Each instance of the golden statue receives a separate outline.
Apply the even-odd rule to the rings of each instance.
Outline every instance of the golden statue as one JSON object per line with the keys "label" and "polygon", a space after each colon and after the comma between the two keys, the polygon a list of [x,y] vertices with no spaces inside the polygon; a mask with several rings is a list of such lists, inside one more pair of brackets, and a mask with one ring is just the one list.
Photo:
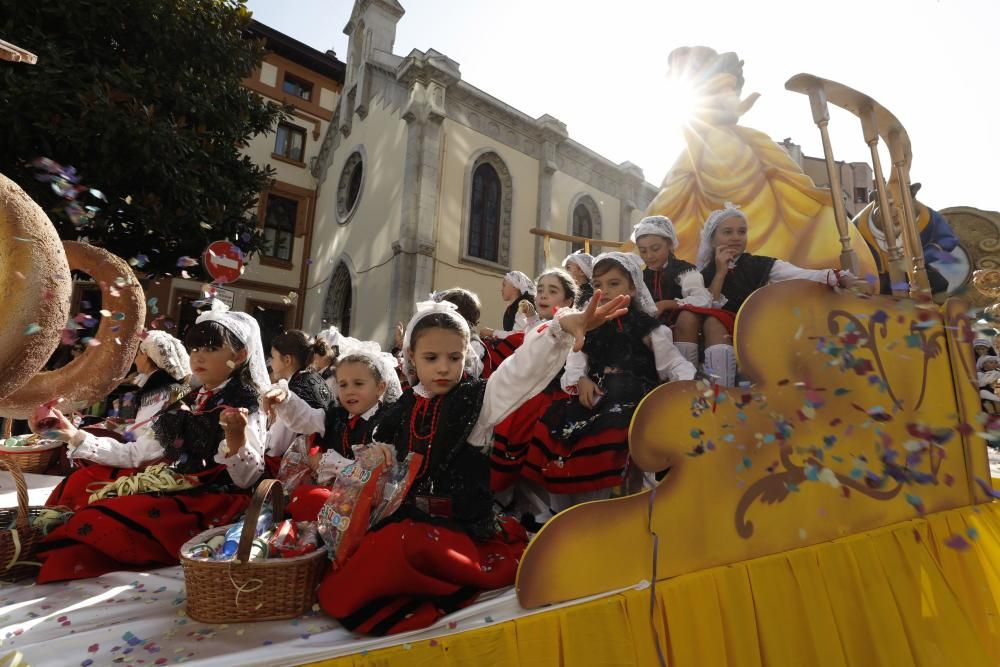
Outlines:
{"label": "golden statue", "polygon": [[[741,207],[752,223],[748,252],[777,257],[807,268],[839,267],[840,245],[830,190],[816,187],[812,181],[778,144],[762,132],[737,125],[739,118],[751,108],[759,94],[740,100],[743,84],[742,63],[734,52],[720,54],[708,47],[684,47],[670,53],[670,76],[690,84],[695,98],[693,116],[683,129],[687,147],[665,178],[661,190],[648,209],[650,215],[665,215],[674,222],[679,240],[679,256],[693,263],[703,222],[711,211],[722,208],[727,200]],[[850,243],[859,259],[861,274],[875,273],[875,264],[862,238],[852,229]]]}

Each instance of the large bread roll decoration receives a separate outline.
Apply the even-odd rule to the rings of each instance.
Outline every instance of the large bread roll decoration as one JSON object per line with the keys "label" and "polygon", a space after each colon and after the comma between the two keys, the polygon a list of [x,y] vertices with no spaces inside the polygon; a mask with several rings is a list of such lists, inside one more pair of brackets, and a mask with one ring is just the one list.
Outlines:
{"label": "large bread roll decoration", "polygon": [[[0,356],[5,362],[8,356],[15,359],[38,346],[45,353],[33,352],[42,359],[37,365],[22,365],[20,372],[8,373],[4,364],[4,377],[13,387],[0,392],[0,417],[26,418],[38,405],[57,398],[63,398],[60,408],[67,410],[83,407],[104,398],[124,379],[134,359],[145,319],[145,299],[143,290],[128,264],[120,258],[100,248],[71,241],[64,242],[61,247],[51,244],[34,244],[44,256],[37,266],[51,266],[61,259],[60,268],[46,272],[36,268],[31,275],[21,270],[25,280],[12,283],[9,278],[5,250],[18,242],[11,232],[32,209],[25,206],[11,207],[4,203],[0,213],[16,223],[0,227],[0,271],[5,289],[0,292],[0,311],[15,315],[16,325],[5,324],[0,331]],[[85,272],[100,285],[102,294],[101,309],[112,314],[102,317],[93,341],[80,356],[66,366],[51,372],[38,372],[58,344],[68,317],[69,297],[72,287],[70,269]],[[54,229],[42,212],[35,206],[45,223],[46,232],[58,241]],[[4,178],[0,185],[27,198],[18,187]],[[32,322],[31,335],[24,335]],[[21,327],[21,318],[31,321]],[[47,290],[57,297],[46,298]]]}
{"label": "large bread roll decoration", "polygon": [[12,181],[0,174],[0,312],[3,318],[0,328],[0,400],[11,394],[41,369],[59,344],[61,332],[68,318],[72,288],[70,273],[62,243],[45,213],[23,190]]}

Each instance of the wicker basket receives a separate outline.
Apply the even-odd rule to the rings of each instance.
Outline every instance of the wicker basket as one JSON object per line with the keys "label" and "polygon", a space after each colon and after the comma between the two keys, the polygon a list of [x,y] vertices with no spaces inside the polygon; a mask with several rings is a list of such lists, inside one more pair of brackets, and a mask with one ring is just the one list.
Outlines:
{"label": "wicker basket", "polygon": [[316,591],[327,562],[326,551],[321,548],[301,556],[250,561],[249,556],[259,515],[267,496],[273,497],[273,515],[277,522],[284,514],[284,495],[279,481],[270,479],[261,482],[246,513],[236,558],[230,561],[210,561],[190,558],[186,555],[191,548],[227,531],[229,526],[209,529],[181,546],[181,559],[187,591],[187,614],[194,620],[206,623],[223,623],[288,619],[298,617],[311,610],[316,598]]}
{"label": "wicker basket", "polygon": [[7,469],[14,479],[18,505],[16,509],[6,508],[0,509],[0,526],[14,525],[12,529],[0,530],[0,580],[13,581],[35,576],[38,571],[38,565],[25,561],[32,561],[37,544],[45,535],[44,529],[31,525],[35,518],[41,513],[49,510],[68,511],[68,508],[29,507],[27,486],[20,468],[9,458],[0,458],[0,469]]}
{"label": "wicker basket", "polygon": [[58,458],[65,444],[57,441],[53,441],[45,446],[39,445],[27,447],[0,448],[0,460],[12,462],[21,472],[34,473],[44,473]]}

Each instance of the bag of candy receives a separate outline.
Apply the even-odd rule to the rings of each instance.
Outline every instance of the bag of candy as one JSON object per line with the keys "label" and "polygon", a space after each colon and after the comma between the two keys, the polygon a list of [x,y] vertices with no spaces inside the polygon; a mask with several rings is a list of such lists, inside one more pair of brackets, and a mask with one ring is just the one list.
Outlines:
{"label": "bag of candy", "polygon": [[335,568],[341,567],[357,548],[368,529],[370,514],[373,506],[378,500],[378,491],[385,464],[384,454],[377,449],[363,445],[354,447],[355,460],[338,474],[329,497],[317,516],[318,528]]}
{"label": "bag of candy", "polygon": [[309,462],[309,444],[306,436],[298,435],[283,455],[277,476],[286,495],[290,496],[300,484],[314,482],[314,472]]}
{"label": "bag of candy", "polygon": [[316,540],[315,524],[311,522],[298,522],[288,519],[277,525],[268,541],[269,554],[273,557],[288,558],[302,555],[315,551],[317,547]]}
{"label": "bag of candy", "polygon": [[402,463],[396,462],[392,469],[383,472],[378,504],[371,512],[369,527],[373,527],[385,518],[392,515],[401,505],[413,483],[424,459],[423,455],[410,452]]}

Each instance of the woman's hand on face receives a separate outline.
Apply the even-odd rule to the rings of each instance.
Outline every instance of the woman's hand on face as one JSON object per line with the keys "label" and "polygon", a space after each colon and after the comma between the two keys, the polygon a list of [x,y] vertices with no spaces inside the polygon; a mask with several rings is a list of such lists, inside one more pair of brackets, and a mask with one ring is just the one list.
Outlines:
{"label": "woman's hand on face", "polygon": [[604,305],[598,306],[602,296],[601,290],[597,290],[584,311],[571,313],[560,318],[559,322],[563,330],[575,337],[574,352],[582,349],[586,332],[595,329],[608,321],[627,314],[630,297],[626,295],[616,297]]}

